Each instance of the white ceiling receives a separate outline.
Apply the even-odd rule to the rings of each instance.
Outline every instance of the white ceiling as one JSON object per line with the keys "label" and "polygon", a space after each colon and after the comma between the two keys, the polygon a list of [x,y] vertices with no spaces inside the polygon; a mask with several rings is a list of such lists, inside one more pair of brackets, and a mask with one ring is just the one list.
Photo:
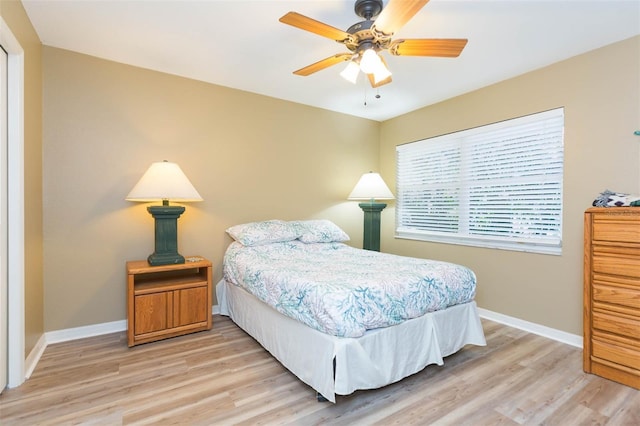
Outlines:
{"label": "white ceiling", "polygon": [[344,30],[361,19],[353,11],[354,0],[310,0],[21,0],[43,44],[115,61],[370,119],[382,121],[635,35],[640,34],[640,0],[470,0],[432,0],[397,33],[394,38],[466,38],[470,40],[459,58],[385,57],[393,75],[393,82],[377,90],[370,88],[361,75],[356,85],[347,82],[338,75],[345,65],[339,64],[307,77],[292,75],[293,71],[337,53],[349,52],[344,46],[325,38],[281,23],[277,20],[288,11],[294,11]]}

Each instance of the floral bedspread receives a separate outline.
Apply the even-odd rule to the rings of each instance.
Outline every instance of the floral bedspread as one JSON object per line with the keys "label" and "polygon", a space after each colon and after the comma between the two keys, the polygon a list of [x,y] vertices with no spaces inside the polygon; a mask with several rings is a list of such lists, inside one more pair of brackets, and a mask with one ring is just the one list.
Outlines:
{"label": "floral bedspread", "polygon": [[325,243],[307,244],[297,240],[286,242],[247,247],[234,241],[226,251],[224,259],[224,276],[226,280],[245,289],[280,312],[324,333],[342,337],[359,337],[369,329],[390,326],[426,313],[473,300],[475,295],[476,279],[474,272],[463,266],[445,262],[399,256],[354,248],[341,243]]}

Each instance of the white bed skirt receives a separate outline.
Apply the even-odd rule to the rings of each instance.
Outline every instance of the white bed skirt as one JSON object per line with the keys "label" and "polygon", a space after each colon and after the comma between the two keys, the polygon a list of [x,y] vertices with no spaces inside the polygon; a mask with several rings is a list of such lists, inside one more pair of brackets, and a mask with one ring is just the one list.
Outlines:
{"label": "white bed skirt", "polygon": [[330,401],[335,402],[335,394],[346,395],[358,390],[378,388],[397,381],[421,370],[431,364],[443,365],[443,358],[456,352],[467,344],[487,345],[475,301],[427,314],[394,326],[372,330],[357,338],[342,338],[322,333],[280,313],[239,287],[222,280],[216,285],[216,294],[221,314],[230,317],[234,322],[255,339],[291,372]]}

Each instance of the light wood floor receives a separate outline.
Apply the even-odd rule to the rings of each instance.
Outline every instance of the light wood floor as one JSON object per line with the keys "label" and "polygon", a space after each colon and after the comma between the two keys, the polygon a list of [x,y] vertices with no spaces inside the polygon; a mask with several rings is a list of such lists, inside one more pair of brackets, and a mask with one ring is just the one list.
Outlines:
{"label": "light wood floor", "polygon": [[302,425],[325,424],[350,425],[357,424],[524,425],[640,425],[640,391],[582,372],[580,349],[488,321],[483,321],[488,346],[482,347],[468,346],[458,353],[446,358],[444,367],[432,366],[400,382],[377,390],[360,391],[348,396],[339,396],[336,404],[316,402],[315,392],[286,370],[253,340],[227,318],[215,315],[212,330],[127,349],[125,332],[51,345],[47,348],[31,378],[19,388],[5,390],[0,396],[0,425],[65,424],[196,424],[200,425],[255,424],[291,424]]}

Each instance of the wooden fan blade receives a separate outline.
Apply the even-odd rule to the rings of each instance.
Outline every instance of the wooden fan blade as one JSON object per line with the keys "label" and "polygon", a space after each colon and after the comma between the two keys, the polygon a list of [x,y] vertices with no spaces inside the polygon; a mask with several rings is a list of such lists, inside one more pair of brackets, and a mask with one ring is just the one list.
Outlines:
{"label": "wooden fan blade", "polygon": [[350,34],[344,31],[295,12],[288,12],[278,20],[281,22],[309,32],[341,42],[350,38]]}
{"label": "wooden fan blade", "polygon": [[315,63],[305,67],[293,72],[293,74],[303,76],[307,76],[316,72],[322,70],[338,63],[350,60],[353,54],[351,53],[343,53],[341,54],[337,54],[319,61]]}
{"label": "wooden fan blade", "polygon": [[390,0],[384,8],[377,18],[375,20],[373,27],[377,30],[387,35],[392,35],[408,22],[418,11],[424,7],[429,0]]}
{"label": "wooden fan blade", "polygon": [[389,53],[398,56],[422,56],[445,57],[455,57],[459,56],[461,52],[467,44],[468,39],[399,39],[392,42],[388,49]]}
{"label": "wooden fan blade", "polygon": [[370,84],[372,88],[376,88],[392,82],[392,76],[387,77],[387,78],[376,83],[373,74],[367,74]]}

